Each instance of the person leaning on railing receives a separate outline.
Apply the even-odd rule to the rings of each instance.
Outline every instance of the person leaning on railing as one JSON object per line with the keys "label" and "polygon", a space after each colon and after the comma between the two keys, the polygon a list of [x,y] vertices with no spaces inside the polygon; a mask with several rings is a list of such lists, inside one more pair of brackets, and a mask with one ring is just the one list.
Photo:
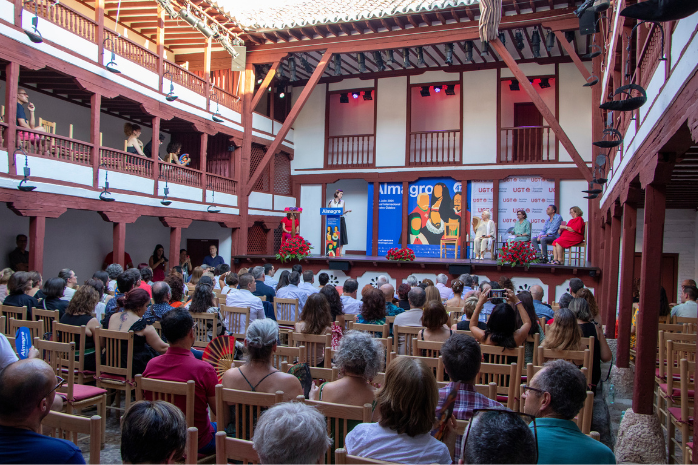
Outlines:
{"label": "person leaning on railing", "polygon": [[173,142],[175,141],[169,143],[166,150],[168,154],[165,159],[165,163],[171,163],[185,166],[189,164],[191,160],[190,160],[189,156],[185,156],[180,161],[180,157],[182,146],[181,142]]}

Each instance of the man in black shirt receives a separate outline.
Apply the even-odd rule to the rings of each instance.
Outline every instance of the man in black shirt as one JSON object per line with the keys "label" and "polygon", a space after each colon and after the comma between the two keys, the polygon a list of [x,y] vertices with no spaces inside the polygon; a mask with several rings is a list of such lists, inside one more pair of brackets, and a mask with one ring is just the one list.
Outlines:
{"label": "man in black shirt", "polygon": [[16,247],[9,255],[10,268],[16,271],[29,271],[28,265],[29,253],[26,249],[28,243],[28,239],[26,235],[21,234],[16,236]]}
{"label": "man in black shirt", "polygon": [[[143,150],[144,153],[147,157],[152,158],[152,146],[153,140],[151,139],[145,146]],[[165,135],[162,133],[159,134],[159,139],[158,146],[156,150],[157,151],[159,157],[159,147],[165,139]]]}

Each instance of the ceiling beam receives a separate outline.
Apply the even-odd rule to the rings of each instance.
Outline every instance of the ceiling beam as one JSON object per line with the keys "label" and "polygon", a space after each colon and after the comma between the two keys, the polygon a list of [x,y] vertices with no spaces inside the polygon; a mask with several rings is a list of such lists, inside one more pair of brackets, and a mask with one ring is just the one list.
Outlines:
{"label": "ceiling beam", "polygon": [[555,31],[554,33],[562,47],[567,51],[567,53],[571,58],[575,65],[582,75],[588,83],[591,78],[591,74],[582,62],[572,44],[567,41],[564,36],[564,33],[560,31]]}

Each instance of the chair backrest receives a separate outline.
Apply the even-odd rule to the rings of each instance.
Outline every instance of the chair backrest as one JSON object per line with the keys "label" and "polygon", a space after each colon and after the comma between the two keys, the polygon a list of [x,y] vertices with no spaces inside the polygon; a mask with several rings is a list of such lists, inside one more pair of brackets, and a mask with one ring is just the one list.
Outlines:
{"label": "chair backrest", "polygon": [[9,334],[15,336],[18,328],[22,327],[26,327],[30,330],[31,340],[35,338],[44,336],[43,329],[44,325],[42,321],[20,320],[10,318],[8,322],[8,328]]}
{"label": "chair backrest", "polygon": [[681,393],[681,399],[680,403],[681,407],[681,418],[684,419],[692,418],[694,414],[693,410],[694,410],[693,400],[694,396],[690,391],[695,392],[695,384],[696,362],[683,359],[680,362],[680,377],[681,383],[680,387]]}
{"label": "chair backrest", "polygon": [[229,389],[224,388],[220,383],[215,388],[217,420],[217,432],[225,431],[226,427],[231,420],[231,413],[234,417],[234,433],[236,438],[241,439],[251,439],[253,435],[257,420],[263,411],[276,404],[282,402],[284,393],[280,391],[274,393],[254,392]]}
{"label": "chair backrest", "polygon": [[417,337],[418,333],[425,328],[421,326],[405,326],[393,325],[393,334],[397,344],[398,354],[403,355],[418,355],[413,353],[412,354],[413,345],[412,340]]}
{"label": "chair backrest", "polygon": [[86,329],[86,325],[78,326],[69,325],[60,323],[56,320],[53,321],[53,338],[57,341],[67,343],[73,342],[75,345],[77,354],[76,367],[76,377],[80,378],[79,374],[84,371],[85,347]]}
{"label": "chair backrest", "polygon": [[[7,317],[7,320],[11,318],[25,320],[27,319],[27,307],[17,307],[6,305],[0,305],[0,315]],[[9,321],[5,321],[8,325],[3,328],[5,334],[9,334]],[[14,338],[14,333],[10,335]]]}
{"label": "chair backrest", "polygon": [[521,369],[518,363],[504,364],[500,364],[482,363],[479,374],[476,379],[477,384],[488,384],[495,383],[497,394],[494,399],[504,404],[510,409],[514,409],[521,378]]}
{"label": "chair backrest", "polygon": [[[691,333],[673,332],[666,332],[661,329],[658,333],[658,359],[660,362],[658,365],[658,375],[660,378],[664,378],[667,370],[667,366],[665,362],[667,359],[667,342],[672,341],[675,343],[692,343],[694,346],[696,342],[696,334]],[[676,367],[678,367],[679,360],[677,359],[674,361],[677,363]]]}
{"label": "chair backrest", "polygon": [[42,358],[53,370],[56,375],[66,378],[66,384],[60,388],[60,392],[64,392],[68,400],[73,400],[74,381],[74,377],[65,375],[75,371],[75,342],[66,343],[47,341],[37,337],[33,340],[34,346],[40,353]]}
{"label": "chair backrest", "polygon": [[390,464],[394,462],[388,462],[361,457],[348,454],[345,448],[339,448],[335,450],[335,463],[339,465],[352,464],[360,465],[377,464]]}
{"label": "chair backrest", "polygon": [[376,335],[380,334],[380,338],[387,338],[389,334],[389,326],[387,323],[383,325],[369,324],[362,324],[353,322],[349,322],[349,329],[366,332],[370,334],[372,337],[376,337]]}
{"label": "chair backrest", "polygon": [[[132,383],[133,379],[133,365],[134,331],[122,332],[97,328],[93,331],[95,346],[95,353],[104,355],[101,357],[95,357],[96,361],[96,378],[106,375],[113,375],[125,377],[127,383]],[[122,357],[124,350],[123,342],[126,342],[126,367],[122,367]]]}
{"label": "chair backrest", "polygon": [[539,317],[541,318],[538,318],[539,324],[539,326],[544,335],[546,334],[547,326],[547,318],[543,317]]}
{"label": "chair backrest", "polygon": [[278,298],[278,297],[274,299],[274,310],[277,322],[280,325],[294,326],[295,323],[300,321],[300,312],[298,299],[292,299]]}
{"label": "chair backrest", "polygon": [[449,315],[451,322],[451,324],[455,324],[460,320],[464,313],[464,308],[462,307],[446,307],[446,310]]}
{"label": "chair backrest", "polygon": [[399,358],[404,357],[408,357],[408,358],[422,361],[425,365],[431,369],[437,381],[443,381],[443,376],[438,374],[443,369],[443,365],[440,358],[426,357],[418,356],[402,355],[392,352],[390,358],[390,362]]}
{"label": "chair backrest", "polygon": [[3,335],[7,332],[6,329],[6,317],[4,316],[0,316],[0,334],[4,334]]}
{"label": "chair backrest", "polygon": [[687,317],[683,317],[677,316],[676,315],[672,317],[672,323],[677,324],[691,324],[694,328],[698,323],[698,318]]}
{"label": "chair backrest", "polygon": [[[590,360],[589,370],[591,371],[593,367],[595,348],[595,342],[596,338],[593,336],[588,337],[584,337],[580,338],[581,340],[582,347],[589,350],[589,362]],[[537,361],[534,361],[534,364],[538,364]]]}
{"label": "chair backrest", "polygon": [[[148,398],[148,400],[161,400],[173,404],[182,410],[185,416],[188,427],[194,427],[195,381],[179,382],[162,380],[151,378],[145,378],[139,374],[135,376],[136,384],[136,400],[139,401]],[[144,392],[150,393],[144,396]]]}
{"label": "chair backrest", "polygon": [[687,328],[682,324],[665,324],[661,323],[657,326],[659,331],[663,331],[666,333],[682,333]]}
{"label": "chair backrest", "polygon": [[250,323],[250,307],[236,307],[221,305],[220,310],[224,324],[231,335],[237,339],[244,339]]}
{"label": "chair backrest", "polygon": [[75,437],[79,434],[85,434],[89,435],[89,464],[99,464],[101,461],[100,455],[102,439],[102,421],[100,416],[95,415],[89,418],[52,411],[42,420],[42,433],[54,437],[69,440],[69,436]]}
{"label": "chair backrest", "polygon": [[307,363],[307,354],[305,346],[302,345],[298,347],[277,346],[276,351],[272,353],[272,364],[277,370],[281,370],[281,363],[286,362],[290,365],[297,363]]}
{"label": "chair backrest", "polygon": [[217,432],[215,437],[216,451],[216,463],[221,464],[227,464],[231,459],[234,463],[251,464],[259,464],[260,460],[256,450],[253,447],[252,441],[226,437],[226,432]]}
{"label": "chair backrest", "polygon": [[458,219],[454,219],[445,223],[445,229],[444,236],[450,236],[452,237],[457,236],[460,222]]}
{"label": "chair backrest", "polygon": [[[532,363],[537,364],[537,352],[538,348],[540,345],[540,333],[535,333],[533,336],[529,335],[526,340],[527,343],[532,343],[533,345]],[[543,331],[542,328],[541,331]]]}
{"label": "chair backrest", "polygon": [[573,363],[578,366],[582,364],[582,367],[587,368],[587,384],[590,385],[591,381],[593,360],[591,358],[591,354],[589,348],[582,351],[547,349],[543,347],[539,347],[538,358],[538,363],[542,365],[549,360],[562,359]]}
{"label": "chair backrest", "polygon": [[305,346],[307,363],[312,367],[317,367],[321,365],[324,360],[324,353],[325,347],[331,347],[331,334],[316,335],[294,332],[290,334],[289,346],[296,347]]}
{"label": "chair backrest", "polygon": [[412,338],[412,345],[413,343],[412,354],[424,357],[438,358],[440,355],[441,348],[444,342],[424,341],[418,338]]}
{"label": "chair backrest", "polygon": [[695,343],[688,343],[676,342],[670,339],[666,343],[666,364],[665,364],[667,388],[666,392],[669,396],[673,396],[674,389],[680,389],[681,385],[681,379],[677,376],[680,372],[680,365],[682,360],[686,360],[689,362],[695,362],[696,358],[696,347]]}
{"label": "chair backrest", "polygon": [[56,122],[52,122],[45,120],[40,117],[39,120],[39,125],[43,127],[47,133],[54,134],[56,134]]}
{"label": "chair backrest", "polygon": [[156,320],[156,321],[153,322],[153,325],[152,325],[156,332],[157,332],[158,336],[162,337],[162,327],[161,322]]}
{"label": "chair backrest", "polygon": [[194,347],[205,348],[210,341],[208,333],[208,328],[209,326],[213,328],[213,338],[217,334],[218,318],[218,313],[190,313],[195,323],[194,333],[195,331],[195,338]]}
{"label": "chair backrest", "polygon": [[188,427],[187,429],[185,447],[185,459],[184,461],[185,465],[197,465],[198,461],[198,429],[195,427]]}
{"label": "chair backrest", "polygon": [[[337,315],[337,324],[341,327],[343,331],[349,330],[351,326],[356,320],[356,315],[352,314]],[[386,322],[389,324],[393,323],[389,321],[389,318],[392,318],[394,322],[394,317],[386,317]]]}
{"label": "chair backrest", "polygon": [[32,313],[32,317],[34,321],[39,321],[43,322],[42,334],[52,332],[53,326],[53,321],[59,321],[60,317],[60,312],[57,310],[46,310],[38,308],[33,308]]}
{"label": "chair backrest", "polygon": [[[328,381],[336,381],[339,377],[339,372],[337,368],[333,368],[315,367],[309,366],[311,377],[318,385],[322,382],[319,380]],[[287,362],[281,362],[281,371],[284,373],[288,373],[290,366]]]}

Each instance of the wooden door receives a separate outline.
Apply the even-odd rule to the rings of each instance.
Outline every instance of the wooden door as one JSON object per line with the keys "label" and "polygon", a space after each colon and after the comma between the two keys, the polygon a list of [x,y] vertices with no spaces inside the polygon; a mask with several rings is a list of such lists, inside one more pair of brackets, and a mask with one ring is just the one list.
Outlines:
{"label": "wooden door", "polygon": [[[215,239],[187,239],[187,251],[191,259],[192,266],[195,267],[200,266],[203,262],[204,258],[209,254],[209,249],[212,244],[219,248],[219,241]],[[219,254],[220,256],[220,249]]]}
{"label": "wooden door", "polygon": [[[680,299],[677,295],[678,281],[678,266],[679,254],[669,253],[663,253],[659,269],[655,276],[660,279],[661,286],[665,289],[669,303],[680,303]],[[634,281],[640,279],[642,253],[636,251],[634,265]]]}
{"label": "wooden door", "polygon": [[514,103],[514,126],[522,129],[515,129],[513,136],[513,147],[512,160],[515,162],[542,162],[543,123],[543,119],[541,114],[533,103]]}

